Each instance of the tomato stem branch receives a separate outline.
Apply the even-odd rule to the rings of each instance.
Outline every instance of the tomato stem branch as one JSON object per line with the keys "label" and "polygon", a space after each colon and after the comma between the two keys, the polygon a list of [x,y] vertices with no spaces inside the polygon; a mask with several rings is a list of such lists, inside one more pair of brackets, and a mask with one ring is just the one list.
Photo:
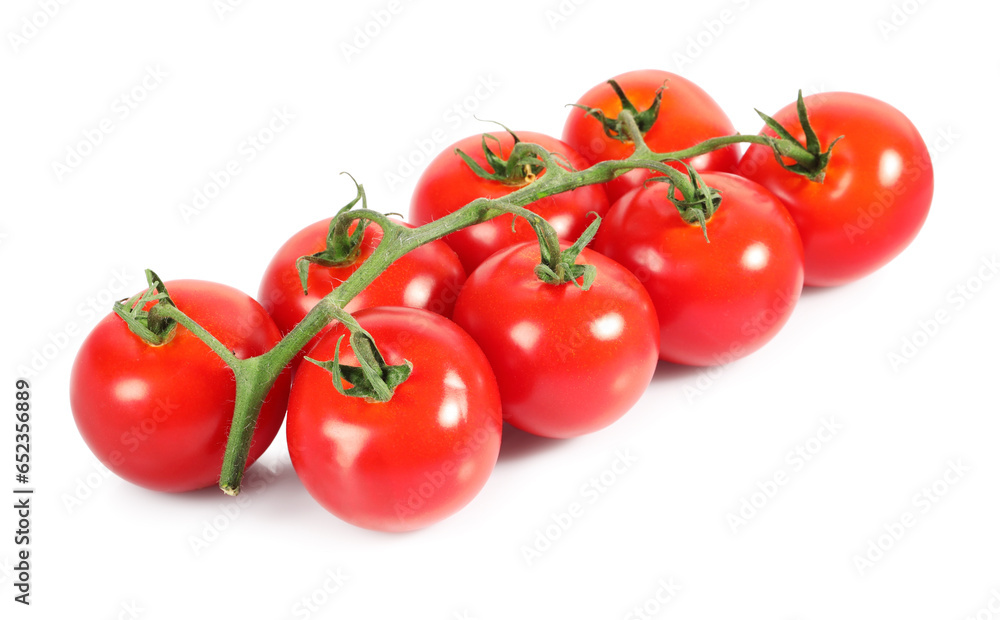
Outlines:
{"label": "tomato stem branch", "polygon": [[240,360],[176,309],[168,310],[169,315],[204,340],[235,370],[237,385],[237,396],[232,429],[228,440],[220,487],[229,494],[238,494],[255,423],[266,394],[280,373],[301,349],[332,321],[342,319],[345,305],[404,254],[453,232],[507,214],[524,218],[537,233],[545,267],[558,277],[563,277],[560,242],[554,229],[541,217],[524,207],[540,199],[588,185],[605,183],[632,169],[649,169],[665,175],[687,200],[696,201],[706,189],[698,186],[689,175],[664,163],[694,157],[737,142],[765,144],[798,161],[813,163],[813,155],[792,141],[757,136],[737,135],[714,138],[683,150],[669,153],[655,153],[649,149],[632,114],[626,109],[619,116],[623,133],[636,145],[635,153],[627,159],[603,161],[583,170],[568,170],[559,165],[554,156],[539,145],[521,142],[515,145],[511,157],[533,156],[544,164],[545,172],[515,191],[495,199],[479,198],[447,216],[415,228],[404,227],[380,213],[366,209],[344,210],[336,216],[345,225],[351,221],[364,219],[378,224],[383,229],[383,238],[375,250],[350,277],[324,298],[271,351],[257,357]]}
{"label": "tomato stem branch", "polygon": [[222,466],[219,486],[226,494],[236,496],[239,492],[248,457],[259,412],[272,386],[282,370],[281,366],[275,368],[266,355],[237,361],[233,368],[236,380],[236,393],[233,419],[231,424]]}
{"label": "tomato stem branch", "polygon": [[[816,162],[817,157],[796,143],[785,139],[778,140],[762,135],[755,135],[735,134],[735,135],[712,138],[685,149],[668,153],[672,159],[687,159],[708,153],[732,144],[744,143],[761,145],[777,149],[780,155],[791,158],[805,166],[813,166]],[[653,157],[658,157],[658,154],[653,153]]]}

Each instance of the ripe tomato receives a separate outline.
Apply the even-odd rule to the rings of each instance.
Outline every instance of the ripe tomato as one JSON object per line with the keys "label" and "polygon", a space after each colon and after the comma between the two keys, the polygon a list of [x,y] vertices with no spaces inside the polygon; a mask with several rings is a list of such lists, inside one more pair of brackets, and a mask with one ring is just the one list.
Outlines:
{"label": "ripe tomato", "polygon": [[[303,293],[295,261],[300,257],[314,254],[325,249],[330,218],[317,222],[296,233],[277,251],[266,269],[257,296],[271,314],[282,333],[287,335],[320,300],[354,273],[374,251],[383,236],[382,228],[373,222],[365,230],[356,260],[350,264],[330,267],[310,263],[308,274],[308,295]],[[404,306],[425,309],[450,318],[459,291],[466,280],[466,274],[457,256],[443,241],[435,241],[411,251],[392,264],[375,280],[345,306],[348,313],[374,306]],[[297,368],[304,354],[300,352],[292,362],[293,369]],[[310,342],[317,342],[319,335]]]}
{"label": "ripe tomato", "polygon": [[[126,480],[152,490],[179,492],[206,487],[218,483],[235,400],[234,374],[218,356],[188,330],[178,324],[171,340],[154,347],[130,331],[123,319],[112,313],[99,322],[83,343],[73,365],[70,388],[71,408],[77,425],[87,445],[104,465]],[[216,337],[241,359],[266,353],[282,336],[270,316],[256,301],[240,291],[225,285],[195,280],[181,280],[164,283],[177,307]],[[271,443],[283,422],[289,390],[289,372],[280,375],[262,408],[255,430],[248,465],[257,459]]]}
{"label": "ripe tomato", "polygon": [[[734,126],[720,106],[701,87],[678,75],[660,70],[640,70],[625,73],[614,78],[635,108],[642,113],[652,105],[659,89],[663,87],[658,116],[643,136],[647,144],[655,152],[670,152],[687,148],[708,139],[736,133]],[[572,107],[564,127],[562,138],[591,164],[606,160],[625,159],[634,152],[634,142],[623,142],[607,136],[601,122],[579,107]],[[604,82],[592,88],[579,99],[578,104],[603,111],[610,120],[616,118],[623,108],[622,102],[610,84]],[[740,152],[738,145],[731,145],[685,161],[699,171],[733,171],[737,164]],[[630,190],[640,186],[656,172],[636,168],[606,184],[608,197],[612,204]],[[679,170],[685,170],[678,162],[667,162]]]}
{"label": "ripe tomato", "polygon": [[704,181],[721,192],[722,204],[707,222],[708,243],[698,225],[685,222],[667,196],[667,186],[658,183],[626,194],[610,211],[596,249],[630,269],[645,286],[653,300],[659,320],[660,358],[677,363],[702,366],[722,364],[747,355],[767,343],[785,323],[800,296],[803,280],[802,245],[792,220],[781,204],[768,190],[746,179],[727,173],[704,173]]}
{"label": "ripe tomato", "polygon": [[[459,141],[433,159],[418,181],[411,202],[410,217],[415,223],[422,224],[438,219],[481,197],[496,198],[506,195],[528,184],[510,185],[478,176],[454,150],[459,149],[487,170],[491,171],[482,149],[482,135],[475,135]],[[458,254],[467,273],[471,273],[480,263],[498,250],[516,243],[536,238],[533,229],[523,220],[514,224],[512,215],[504,215],[447,235],[444,240]],[[560,239],[576,241],[590,223],[590,211],[603,216],[610,206],[603,187],[591,185],[544,198],[526,207],[545,218],[554,228]],[[568,144],[536,132],[515,132],[521,141],[538,144],[550,152],[560,155],[574,168],[581,169],[589,166]],[[507,159],[515,142],[510,133],[492,133],[499,141],[500,157]],[[497,152],[496,142],[489,145]]]}
{"label": "ripe tomato", "polygon": [[658,327],[652,301],[637,279],[623,267],[595,252],[584,249],[576,262],[597,267],[596,279],[586,292],[572,283],[554,285],[541,282],[533,272],[540,259],[538,242],[524,242],[498,252],[473,272],[459,296],[454,318],[482,347],[498,379],[504,419],[515,427],[538,435],[560,438],[576,436],[598,430],[616,421],[635,404],[649,383],[656,366]]}
{"label": "ripe tomato", "polygon": [[[864,95],[842,92],[830,92],[804,97],[810,121],[824,151],[838,136],[845,136],[833,148],[823,183],[815,183],[783,169],[775,160],[770,148],[751,144],[739,165],[739,173],[765,186],[781,199],[795,221],[801,235],[805,258],[805,284],[817,286],[832,286],[849,282],[875,271],[900,253],[916,236],[927,216],[933,192],[933,173],[929,152],[917,129],[900,111],[881,101]],[[802,142],[804,136],[794,102],[780,111],[773,117]],[[771,129],[765,128],[763,135],[775,135]]]}
{"label": "ripe tomato", "polygon": [[[297,372],[292,390],[286,434],[293,467],[310,494],[329,511],[354,525],[382,531],[403,531],[423,528],[454,513],[466,504],[482,489],[498,458],[502,424],[497,383],[485,357],[475,342],[454,323],[436,314],[411,308],[381,307],[359,311],[354,317],[372,335],[387,365],[412,362],[412,372],[388,402],[380,403],[342,395],[334,389],[330,372],[306,361]],[[324,361],[333,359],[338,339],[348,331],[339,324],[312,348],[309,357]],[[340,363],[358,365],[347,338],[342,340]]]}

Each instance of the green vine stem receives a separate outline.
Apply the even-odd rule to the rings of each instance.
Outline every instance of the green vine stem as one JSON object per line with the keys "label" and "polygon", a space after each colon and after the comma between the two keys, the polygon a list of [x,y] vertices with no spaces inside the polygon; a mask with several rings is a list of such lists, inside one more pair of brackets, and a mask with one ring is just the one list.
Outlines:
{"label": "green vine stem", "polygon": [[239,493],[250,444],[260,408],[277,377],[298,352],[331,321],[344,319],[344,307],[390,265],[409,251],[456,231],[508,213],[524,218],[537,234],[542,252],[542,263],[536,273],[564,282],[575,281],[575,271],[566,267],[565,260],[573,261],[578,252],[562,252],[557,234],[545,220],[524,207],[540,199],[588,185],[604,183],[632,169],[649,169],[665,175],[687,201],[694,202],[714,199],[703,194],[711,189],[695,182],[691,176],[663,163],[696,156],[736,142],[749,142],[771,146],[777,156],[790,157],[804,166],[814,165],[813,156],[794,139],[739,135],[711,139],[684,150],[671,153],[655,153],[648,148],[631,113],[626,109],[618,117],[623,133],[636,145],[635,153],[627,159],[600,162],[584,170],[567,170],[559,165],[553,154],[536,144],[519,142],[513,147],[509,161],[541,161],[545,171],[530,183],[507,195],[493,199],[481,198],[442,218],[415,228],[402,227],[383,214],[366,208],[340,211],[335,224],[344,228],[353,220],[375,222],[383,231],[383,238],[372,254],[352,276],[324,298],[273,348],[263,355],[239,360],[210,334],[173,305],[159,304],[150,310],[182,325],[204,341],[233,369],[236,382],[234,414],[219,482],[220,489],[233,496]]}

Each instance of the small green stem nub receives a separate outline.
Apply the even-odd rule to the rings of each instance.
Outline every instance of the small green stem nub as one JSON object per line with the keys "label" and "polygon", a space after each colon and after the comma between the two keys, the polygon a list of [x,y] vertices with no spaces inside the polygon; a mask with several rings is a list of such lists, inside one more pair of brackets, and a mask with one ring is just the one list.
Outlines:
{"label": "small green stem nub", "polygon": [[[322,361],[306,356],[306,360],[330,372],[334,387],[341,395],[365,398],[374,402],[386,402],[390,400],[396,387],[408,378],[412,369],[412,364],[404,360],[404,364],[392,366],[387,364],[377,348],[371,335],[346,311],[338,309],[336,313],[337,320],[346,326],[350,332],[351,347],[360,364],[360,368],[340,363],[340,349],[344,336],[339,337],[336,345],[333,360]],[[350,388],[343,388],[344,379],[351,384]]]}
{"label": "small green stem nub", "polygon": [[353,219],[338,217],[342,214],[349,211],[360,201],[363,209],[367,209],[367,200],[363,185],[359,184],[350,174],[344,173],[351,178],[356,187],[356,197],[345,206],[340,209],[335,217],[331,218],[326,243],[326,248],[322,251],[311,255],[299,257],[295,263],[304,294],[308,294],[308,272],[310,264],[316,264],[326,267],[334,267],[352,264],[358,257],[361,245],[369,220],[361,219],[352,233],[349,228]]}
{"label": "small green stem nub", "polygon": [[717,190],[709,186],[694,168],[685,164],[690,182],[694,187],[693,197],[689,198],[682,195],[679,199],[675,194],[677,189],[671,178],[654,177],[647,182],[664,182],[668,184],[667,197],[675,207],[683,220],[690,224],[696,224],[701,227],[706,243],[710,243],[707,228],[707,223],[718,209],[722,201],[722,197]]}
{"label": "small green stem nub", "polygon": [[[508,185],[518,186],[533,182],[545,168],[542,161],[534,157],[525,157],[517,147],[521,142],[519,137],[511,130],[498,122],[513,138],[514,146],[508,159],[503,159],[500,140],[491,134],[482,134],[482,145],[483,153],[487,163],[493,171],[489,172],[467,154],[459,149],[455,149],[455,153],[463,160],[476,175],[484,179],[496,181]],[[489,146],[488,139],[496,143],[499,153],[495,153]]]}
{"label": "small green stem nub", "polygon": [[[844,136],[840,136],[832,141],[825,152],[821,150],[821,146],[817,135],[810,122],[801,89],[799,90],[797,100],[797,112],[799,121],[805,135],[806,143],[804,145],[798,140],[784,127],[773,118],[759,111],[755,110],[769,128],[775,132],[779,138],[760,136],[773,151],[777,163],[786,170],[806,177],[813,182],[823,183],[833,147]],[[790,165],[785,163],[784,157],[792,158],[797,163]]]}
{"label": "small green stem nub", "polygon": [[[161,313],[162,307],[174,307],[174,302],[170,297],[161,279],[150,269],[145,270],[148,285],[148,289],[124,301],[116,301],[113,307],[113,311],[124,320],[131,331],[152,346],[159,346],[169,341],[174,336],[175,324],[173,320]],[[145,309],[150,303],[154,303],[149,310]]]}
{"label": "small green stem nub", "polygon": [[[666,87],[666,82],[657,89],[653,100],[649,108],[640,112],[630,100],[619,84],[610,78],[607,82],[615,92],[621,102],[622,112],[632,118],[638,130],[639,135],[644,136],[657,121],[664,91]],[[586,114],[593,117],[600,123],[607,137],[625,143],[633,140],[634,134],[624,128],[622,114],[610,119],[603,110],[579,104],[569,104],[585,110]]]}
{"label": "small green stem nub", "polygon": [[572,245],[559,253],[554,269],[551,265],[552,261],[543,260],[535,269],[535,275],[545,283],[555,285],[562,285],[569,282],[583,290],[589,290],[597,275],[596,267],[589,264],[577,264],[576,260],[585,247],[596,235],[602,219],[597,213],[593,213],[595,219]]}

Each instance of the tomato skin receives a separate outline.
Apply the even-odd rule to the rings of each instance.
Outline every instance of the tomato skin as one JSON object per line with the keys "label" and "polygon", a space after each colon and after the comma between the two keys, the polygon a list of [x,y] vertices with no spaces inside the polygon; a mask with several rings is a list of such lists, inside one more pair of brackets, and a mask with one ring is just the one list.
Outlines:
{"label": "tomato skin", "polygon": [[[637,70],[613,77],[639,112],[650,107],[659,88],[665,84],[657,120],[643,137],[647,144],[654,152],[670,152],[690,147],[707,139],[735,134],[735,127],[722,109],[709,94],[692,82],[676,74],[658,70]],[[601,123],[580,108],[572,107],[564,127],[562,138],[591,164],[609,160],[625,159],[634,152],[634,143],[618,141],[606,135]],[[734,171],[741,155],[738,145],[728,146],[684,161],[699,171]],[[603,110],[608,118],[616,118],[622,109],[621,101],[610,85],[605,82],[592,88],[578,100],[578,104]],[[661,174],[643,169],[630,171],[606,184],[609,201],[613,203],[626,193],[643,184],[647,178]],[[667,164],[683,171],[684,167],[675,161]]]}
{"label": "tomato skin", "polygon": [[[331,513],[355,525],[380,531],[405,531],[423,528],[458,511],[480,491],[493,469],[499,453],[502,425],[497,384],[485,357],[473,340],[454,323],[434,313],[410,308],[381,307],[362,310],[354,316],[373,337],[387,364],[396,365],[408,360],[414,365],[410,377],[396,389],[390,402],[375,403],[337,393],[329,372],[307,361],[297,372],[290,399],[286,434],[293,467],[309,493]],[[337,338],[347,333],[340,324],[320,340],[309,355],[318,360],[333,360]],[[346,337],[341,347],[341,362],[357,366],[357,361]]]}
{"label": "tomato skin", "polygon": [[[482,135],[478,134],[459,141],[433,159],[418,181],[411,201],[410,217],[415,223],[424,224],[450,214],[478,198],[500,198],[526,185],[510,185],[479,177],[454,151],[460,149],[487,170],[491,171],[482,150]],[[508,214],[449,234],[443,239],[458,255],[467,273],[471,273],[480,263],[497,251],[514,244],[536,238],[532,228],[523,219],[512,229],[514,217]],[[592,220],[591,211],[603,216],[610,205],[603,187],[591,185],[541,199],[525,207],[547,219],[562,240],[576,241]],[[554,138],[536,132],[516,131],[518,138],[523,142],[538,144],[550,152],[560,155],[576,169],[586,168],[589,164],[568,145]],[[492,132],[500,142],[487,141],[494,152],[501,151],[504,159],[508,158],[515,142],[509,133]]]}
{"label": "tomato skin", "polygon": [[[794,219],[801,235],[805,254],[805,284],[813,286],[835,286],[852,281],[875,271],[896,256],[916,237],[928,214],[933,192],[933,173],[929,152],[917,129],[900,111],[877,99],[854,93],[832,92],[804,97],[810,120],[824,150],[840,135],[845,137],[834,146],[823,183],[819,184],[783,170],[774,159],[771,149],[752,144],[740,162],[738,173],[765,186],[781,199]],[[793,103],[789,104],[773,117],[801,141],[805,138]],[[761,133],[774,136],[773,131],[766,127]]]}
{"label": "tomato skin", "polygon": [[471,274],[456,303],[455,321],[469,333],[483,349],[498,379],[505,422],[536,435],[557,438],[573,437],[601,429],[616,421],[636,403],[650,382],[657,363],[658,326],[652,301],[637,279],[623,267],[596,252],[585,249],[576,262],[597,266],[597,277],[589,290],[584,291],[573,284],[553,285],[540,281],[532,271],[540,261],[538,242],[525,242],[505,249],[492,256]]}
{"label": "tomato skin", "polygon": [[[320,300],[352,275],[371,256],[383,236],[381,227],[373,223],[366,228],[356,261],[348,265],[331,267],[310,264],[308,276],[308,294],[303,294],[295,262],[300,257],[325,250],[330,217],[310,225],[295,234],[278,249],[265,271],[258,292],[258,298],[268,310],[283,334],[290,332]],[[458,294],[467,276],[456,254],[443,241],[434,241],[409,252],[391,265],[346,305],[345,309],[352,313],[364,308],[379,306],[403,306],[421,308],[450,318]],[[310,344],[291,363],[296,370]],[[330,325],[310,342],[315,343]]]}
{"label": "tomato skin", "polygon": [[[73,365],[70,387],[71,407],[76,424],[88,446],[106,467],[129,482],[156,491],[184,492],[218,484],[235,399],[234,374],[222,360],[187,329],[178,325],[172,339],[160,346],[151,346],[130,331],[123,319],[112,313],[98,323],[82,344]],[[281,333],[261,305],[237,289],[220,284],[195,280],[180,280],[164,283],[176,305],[242,359],[267,352],[281,339]],[[254,433],[248,467],[268,448],[283,422],[289,391],[290,374],[287,370],[280,375],[263,406]]]}
{"label": "tomato skin", "polygon": [[685,222],[667,197],[665,185],[659,183],[630,192],[614,205],[604,223],[607,229],[598,238],[601,244],[597,249],[631,270],[645,286],[654,303],[659,320],[660,359],[698,367],[723,364],[753,352],[770,340],[785,324],[800,295],[803,283],[802,246],[794,223],[780,202],[766,189],[746,179],[727,173],[704,173],[705,183],[721,191],[722,204],[706,225],[711,243],[706,243],[700,226]]}

